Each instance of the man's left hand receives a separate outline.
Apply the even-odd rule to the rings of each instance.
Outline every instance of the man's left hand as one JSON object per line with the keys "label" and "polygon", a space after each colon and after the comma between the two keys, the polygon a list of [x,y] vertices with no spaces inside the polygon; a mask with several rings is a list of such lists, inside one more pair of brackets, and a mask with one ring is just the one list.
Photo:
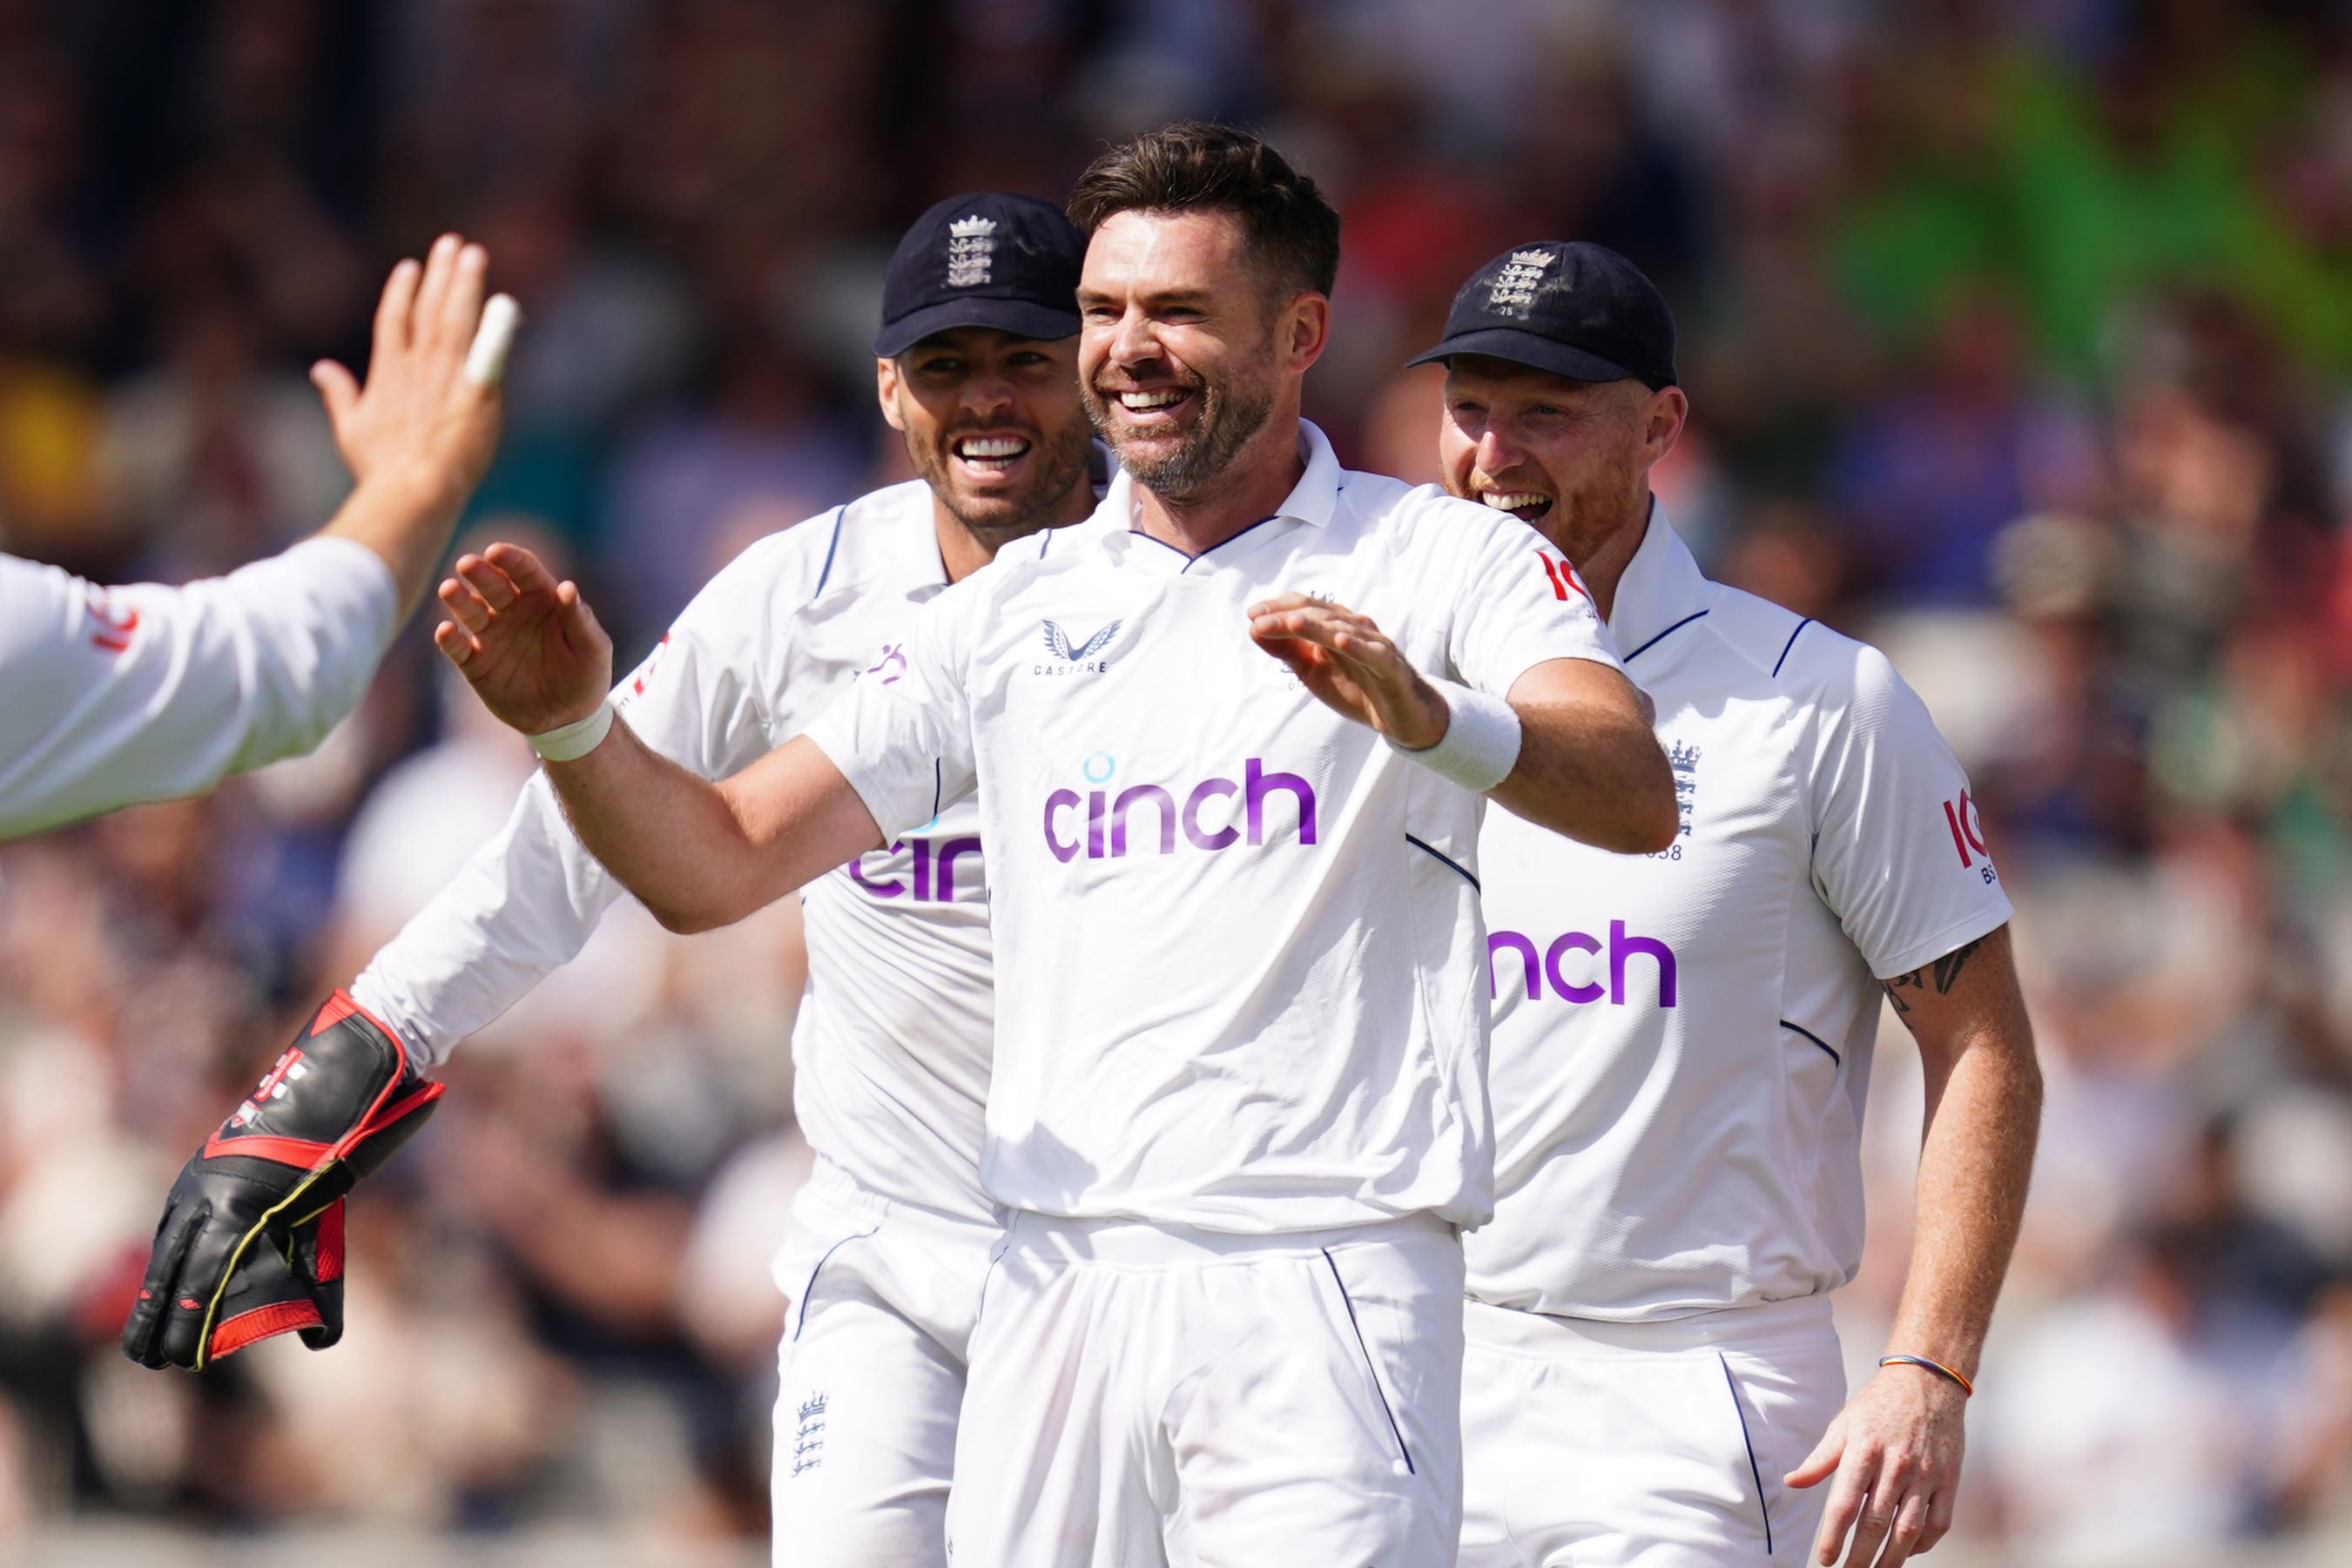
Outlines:
{"label": "man's left hand", "polygon": [[1446,701],[1370,619],[1339,605],[1297,593],[1286,593],[1249,607],[1250,634],[1260,648],[1287,664],[1312,694],[1342,715],[1369,727],[1406,750],[1423,750],[1442,740],[1452,717]]}
{"label": "man's left hand", "polygon": [[1950,1528],[1965,1444],[1965,1396],[1958,1387],[1927,1369],[1899,1364],[1884,1368],[1847,1402],[1808,1458],[1783,1479],[1790,1487],[1811,1487],[1834,1476],[1824,1518],[1814,1544],[1814,1561],[1827,1567],[1837,1563],[1838,1548],[1853,1531],[1844,1568],[1891,1568],[1933,1547]]}

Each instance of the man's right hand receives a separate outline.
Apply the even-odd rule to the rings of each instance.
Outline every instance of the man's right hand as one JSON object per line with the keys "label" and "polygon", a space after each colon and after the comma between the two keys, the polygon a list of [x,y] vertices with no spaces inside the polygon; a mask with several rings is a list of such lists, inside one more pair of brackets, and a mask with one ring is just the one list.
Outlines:
{"label": "man's right hand", "polygon": [[390,275],[378,305],[365,385],[340,363],[322,360],[310,371],[331,422],[336,446],[359,484],[322,532],[358,542],[380,556],[393,574],[399,617],[404,620],[432,579],[460,511],[492,459],[502,419],[499,379],[520,315],[513,300],[501,295],[484,304],[488,259],[483,248],[446,234],[435,244],[425,264],[404,259]]}
{"label": "man's right hand", "polygon": [[465,373],[467,356],[483,316],[488,258],[484,249],[452,234],[440,236],[423,265],[404,259],[390,274],[378,303],[365,385],[340,362],[322,359],[310,371],[331,420],[338,450],[358,481],[403,480],[420,489],[446,493],[455,506],[478,484],[496,447],[502,412],[497,381],[476,381]]}
{"label": "man's right hand", "polygon": [[604,700],[612,682],[612,644],[572,580],[557,580],[530,550],[499,542],[456,561],[456,576],[441,583],[439,596],[451,619],[435,629],[435,643],[457,665],[494,716],[526,735],[540,735],[591,716]]}

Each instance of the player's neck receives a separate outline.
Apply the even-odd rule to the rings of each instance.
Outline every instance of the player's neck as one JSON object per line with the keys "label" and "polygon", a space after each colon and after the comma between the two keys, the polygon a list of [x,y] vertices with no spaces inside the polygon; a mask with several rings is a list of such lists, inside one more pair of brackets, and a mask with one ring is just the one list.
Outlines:
{"label": "player's neck", "polygon": [[1059,528],[1080,522],[1091,514],[1096,504],[1094,486],[1082,477],[1046,517],[1034,523],[1000,528],[976,528],[960,519],[935,494],[933,499],[934,528],[947,582],[955,583],[988,564],[1001,548],[1050,528]]}
{"label": "player's neck", "polygon": [[1557,532],[1548,528],[1541,530],[1572,564],[1591,595],[1596,611],[1605,622],[1613,612],[1614,595],[1624,573],[1643,541],[1654,508],[1652,497],[1644,485],[1635,504],[1615,511],[1610,517],[1584,525],[1571,524]]}
{"label": "player's neck", "polygon": [[1135,513],[1132,527],[1189,555],[1198,556],[1277,513],[1305,472],[1296,407],[1273,413],[1223,472],[1193,496],[1168,497],[1139,484],[1134,485]]}

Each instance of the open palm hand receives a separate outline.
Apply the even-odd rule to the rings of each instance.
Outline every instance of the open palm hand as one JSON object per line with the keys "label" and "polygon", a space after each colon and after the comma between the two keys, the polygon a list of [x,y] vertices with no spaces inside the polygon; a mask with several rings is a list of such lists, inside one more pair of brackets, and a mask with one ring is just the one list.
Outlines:
{"label": "open palm hand", "polygon": [[451,619],[435,628],[436,645],[456,664],[495,717],[527,735],[543,734],[594,713],[611,684],[612,644],[572,580],[558,581],[529,549],[500,542],[455,562],[455,576],[440,584],[439,596]]}

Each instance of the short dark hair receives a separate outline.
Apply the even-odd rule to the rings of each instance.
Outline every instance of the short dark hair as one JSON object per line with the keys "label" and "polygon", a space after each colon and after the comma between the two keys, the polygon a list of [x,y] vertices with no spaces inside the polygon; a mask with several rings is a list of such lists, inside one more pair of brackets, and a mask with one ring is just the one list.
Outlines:
{"label": "short dark hair", "polygon": [[1299,172],[1264,140],[1237,128],[1200,121],[1179,121],[1109,148],[1093,162],[1076,182],[1066,208],[1073,223],[1089,235],[1111,216],[1123,212],[1223,212],[1237,218],[1255,257],[1285,285],[1328,294],[1334,286],[1339,254],[1340,218],[1312,179]]}

